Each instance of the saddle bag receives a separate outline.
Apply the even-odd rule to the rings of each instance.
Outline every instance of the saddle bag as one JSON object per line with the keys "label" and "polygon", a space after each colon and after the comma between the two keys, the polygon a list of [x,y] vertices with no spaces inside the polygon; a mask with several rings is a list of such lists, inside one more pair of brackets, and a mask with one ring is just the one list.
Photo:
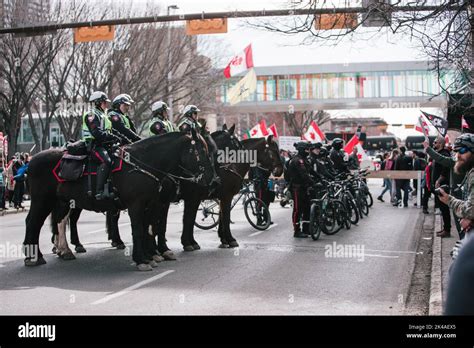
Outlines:
{"label": "saddle bag", "polygon": [[80,140],[75,142],[69,143],[66,146],[66,147],[68,154],[75,156],[84,156],[89,154],[87,144],[84,140]]}
{"label": "saddle bag", "polygon": [[77,156],[72,155],[68,154],[64,154],[61,160],[59,173],[58,174],[61,179],[68,181],[74,181],[79,179],[83,175],[85,166],[85,161],[84,161],[87,157],[87,155]]}

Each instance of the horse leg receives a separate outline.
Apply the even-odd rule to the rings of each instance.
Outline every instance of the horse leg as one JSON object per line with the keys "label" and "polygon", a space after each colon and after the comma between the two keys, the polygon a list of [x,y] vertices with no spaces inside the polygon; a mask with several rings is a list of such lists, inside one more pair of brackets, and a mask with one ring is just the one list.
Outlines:
{"label": "horse leg", "polygon": [[193,236],[193,232],[194,224],[197,212],[201,200],[194,198],[190,199],[186,199],[185,202],[183,220],[183,232],[181,237],[181,241],[183,246],[184,251],[192,251],[200,249],[200,247],[194,240]]}
{"label": "horse leg", "polygon": [[229,231],[230,219],[231,203],[232,197],[223,197],[220,201],[220,218],[218,232],[219,237],[221,241],[219,248],[227,248],[231,247],[231,243],[230,238],[231,237],[228,232]]}
{"label": "horse leg", "polygon": [[167,245],[166,235],[167,223],[167,218],[169,210],[170,205],[169,201],[161,204],[157,210],[158,220],[152,223],[152,227],[154,235],[156,235],[157,239],[157,243],[158,251],[162,256],[166,260],[176,260],[176,256],[174,254]]}
{"label": "horse leg", "polygon": [[68,245],[66,237],[66,230],[69,218],[70,212],[70,208],[66,205],[59,204],[55,209],[53,216],[53,223],[58,223],[58,234],[56,238],[57,255],[64,260],[71,260],[75,259],[75,257]]}
{"label": "horse leg", "polygon": [[118,223],[120,216],[120,210],[111,210],[106,212],[106,226],[108,235],[108,239],[112,241],[111,244],[112,246],[117,248],[118,249],[125,249],[125,245],[120,236],[118,227]]}
{"label": "horse leg", "polygon": [[24,262],[25,266],[38,266],[46,263],[42,254],[39,248],[39,235],[44,222],[53,209],[55,202],[55,198],[49,198],[41,200],[32,197],[31,206],[27,216],[25,220],[26,228],[25,238],[23,244],[23,249],[25,256]]}
{"label": "horse leg", "polygon": [[223,228],[222,233],[224,237],[225,241],[227,241],[229,245],[230,248],[234,248],[240,246],[232,235],[230,230],[231,212],[231,206],[232,196],[223,199],[224,204],[223,205],[223,214],[222,216],[224,220]]}
{"label": "horse leg", "polygon": [[144,222],[146,218],[145,213],[145,208],[144,204],[135,203],[129,207],[129,214],[131,222],[133,243],[132,260],[136,263],[138,270],[143,271],[148,271],[152,270],[152,266],[148,263],[145,257],[145,239]]}
{"label": "horse leg", "polygon": [[71,209],[69,217],[70,228],[71,244],[75,245],[75,251],[79,253],[84,253],[87,251],[86,250],[83,246],[79,240],[77,226],[77,222],[81,214],[82,210],[83,209],[76,208],[75,209]]}

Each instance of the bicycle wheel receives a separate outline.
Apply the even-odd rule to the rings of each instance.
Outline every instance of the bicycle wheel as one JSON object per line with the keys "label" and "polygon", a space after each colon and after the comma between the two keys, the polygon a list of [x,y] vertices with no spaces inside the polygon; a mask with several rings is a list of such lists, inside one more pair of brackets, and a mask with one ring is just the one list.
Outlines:
{"label": "bicycle wheel", "polygon": [[197,212],[195,221],[194,225],[199,228],[203,230],[208,230],[216,227],[219,223],[220,206],[218,200],[205,200],[201,202]]}
{"label": "bicycle wheel", "polygon": [[327,227],[330,222],[332,226],[331,230],[330,228],[322,229],[322,232],[328,235],[333,235],[340,231],[345,224],[347,217],[346,213],[346,209],[342,201],[336,200],[330,200],[324,212],[323,217],[326,227]]}
{"label": "bicycle wheel", "polygon": [[309,232],[313,240],[318,240],[320,236],[321,232],[321,227],[319,215],[318,204],[314,202],[311,206],[310,213],[310,221]]}
{"label": "bicycle wheel", "polygon": [[359,197],[359,203],[360,211],[361,211],[363,215],[368,216],[369,212],[368,198],[367,197],[365,194],[360,194]]}
{"label": "bicycle wheel", "polygon": [[373,206],[373,198],[371,194],[368,190],[368,188],[366,192],[365,191],[368,206],[369,208]]}
{"label": "bicycle wheel", "polygon": [[348,196],[344,196],[344,201],[348,217],[350,222],[354,225],[358,223],[359,219],[359,214],[358,209],[353,199],[352,199]]}
{"label": "bicycle wheel", "polygon": [[266,230],[270,226],[271,220],[271,216],[268,208],[265,203],[256,197],[252,197],[245,201],[244,206],[244,212],[247,219],[251,226],[259,230]]}

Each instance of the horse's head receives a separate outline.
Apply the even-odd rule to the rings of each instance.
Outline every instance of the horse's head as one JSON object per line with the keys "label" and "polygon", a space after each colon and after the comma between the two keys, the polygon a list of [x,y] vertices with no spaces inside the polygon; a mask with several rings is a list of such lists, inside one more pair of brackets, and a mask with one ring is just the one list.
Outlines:
{"label": "horse's head", "polygon": [[283,164],[280,157],[278,144],[273,140],[273,135],[269,135],[267,139],[261,138],[265,143],[264,145],[265,147],[263,151],[258,151],[257,158],[258,163],[259,162],[260,166],[267,170],[272,171],[273,175],[277,177],[281,176],[283,172]]}
{"label": "horse's head", "polygon": [[182,153],[180,161],[180,165],[184,172],[186,177],[190,175],[195,178],[195,183],[201,186],[209,186],[215,174],[215,170],[213,165],[211,162],[209,154],[209,149],[208,145],[202,136],[196,133],[194,129],[193,129],[187,141],[185,150]]}
{"label": "horse's head", "polygon": [[212,138],[213,138],[218,149],[223,149],[227,148],[231,150],[235,150],[244,149],[238,138],[234,135],[235,129],[235,125],[228,129],[224,123],[223,129],[219,131],[212,133]]}

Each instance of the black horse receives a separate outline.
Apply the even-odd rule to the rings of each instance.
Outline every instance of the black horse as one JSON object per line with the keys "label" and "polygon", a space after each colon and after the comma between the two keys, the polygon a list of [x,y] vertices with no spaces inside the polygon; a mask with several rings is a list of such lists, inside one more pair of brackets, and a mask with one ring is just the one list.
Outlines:
{"label": "black horse", "polygon": [[[60,232],[64,235],[65,223],[71,208],[77,208],[102,212],[118,209],[127,209],[131,220],[133,241],[133,250],[132,257],[140,270],[151,270],[150,261],[153,256],[147,247],[147,213],[159,198],[162,185],[165,178],[172,181],[183,180],[189,183],[207,186],[214,176],[213,167],[209,160],[206,144],[194,132],[192,137],[177,133],[172,133],[157,137],[148,138],[122,148],[121,156],[124,161],[122,170],[111,174],[112,182],[120,201],[119,205],[114,201],[98,201],[87,195],[87,178],[84,177],[75,182],[58,183],[53,174],[53,169],[64,153],[59,150],[46,150],[35,156],[30,162],[28,174],[31,194],[31,206],[26,221],[26,232],[24,241],[26,266],[34,266],[46,263],[39,249],[38,243],[41,228],[47,216],[52,213],[53,223],[58,223]],[[58,246],[58,255],[72,254],[64,239]]]}
{"label": "black horse", "polygon": [[[216,198],[220,200],[220,219],[218,231],[222,248],[238,247],[238,243],[232,235],[230,229],[230,218],[231,204],[233,196],[238,193],[241,188],[243,180],[250,168],[250,163],[219,163],[218,173],[221,180],[221,187],[213,194],[209,196],[209,192],[206,188],[192,189],[187,189],[188,183],[183,183],[183,197],[185,204],[183,219],[183,230],[181,238],[181,242],[185,251],[192,251],[201,249],[199,245],[194,238],[194,224],[199,205],[202,199]],[[273,137],[245,140],[241,142],[234,136],[235,126],[233,126],[229,129],[224,125],[223,130],[212,133],[212,138],[219,150],[241,150],[256,151],[257,157],[258,165],[269,171],[274,171],[274,176],[280,176],[283,171],[283,166],[280,159],[278,146]],[[159,219],[159,223],[156,227],[156,233],[158,237],[158,251],[163,254],[169,252],[169,248],[166,244],[166,218],[169,205],[165,203],[159,211],[163,214]]]}

